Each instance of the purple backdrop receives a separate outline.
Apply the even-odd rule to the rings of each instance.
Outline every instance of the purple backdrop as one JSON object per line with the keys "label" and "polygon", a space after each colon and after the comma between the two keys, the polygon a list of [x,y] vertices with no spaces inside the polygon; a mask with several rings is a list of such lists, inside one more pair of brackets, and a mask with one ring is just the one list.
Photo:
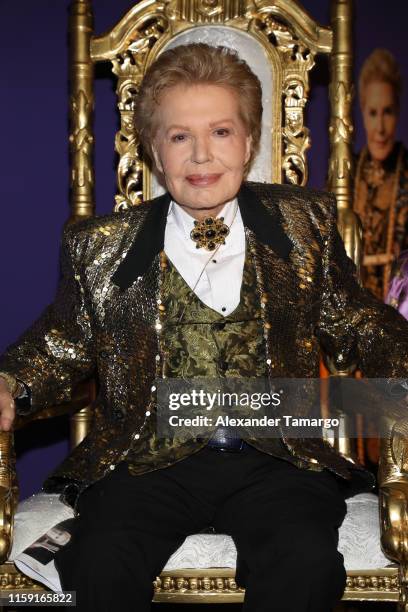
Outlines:
{"label": "purple backdrop", "polygon": [[[2,23],[3,71],[1,103],[3,144],[1,166],[3,173],[1,184],[2,200],[0,252],[2,264],[0,351],[15,340],[53,298],[58,276],[58,259],[60,232],[68,215],[67,78],[67,32],[68,0],[38,0],[24,3],[24,11],[18,2],[3,0],[0,6],[0,18]],[[400,62],[404,80],[408,85],[408,60],[405,55],[407,6],[405,0],[393,0],[392,10],[381,0],[357,0],[355,12],[355,68],[357,73],[365,57],[377,46],[389,47]],[[16,435],[17,461],[21,499],[37,491],[47,475],[68,453],[68,433],[67,418],[61,417],[44,422],[34,423]],[[115,187],[113,140],[118,123],[114,108],[114,83],[107,71],[98,69],[96,87],[96,190],[97,212],[101,214],[112,210]],[[328,118],[327,91],[328,70],[326,63],[320,60],[313,76],[311,100],[307,114],[313,145],[310,155],[310,186],[324,187],[328,158],[327,122]],[[95,32],[101,33],[111,27],[134,3],[127,0],[94,0]],[[321,23],[329,23],[329,0],[303,0],[303,6]],[[406,95],[404,91],[398,137],[408,143],[408,114],[405,110]],[[356,148],[360,148],[365,140],[356,104]]]}

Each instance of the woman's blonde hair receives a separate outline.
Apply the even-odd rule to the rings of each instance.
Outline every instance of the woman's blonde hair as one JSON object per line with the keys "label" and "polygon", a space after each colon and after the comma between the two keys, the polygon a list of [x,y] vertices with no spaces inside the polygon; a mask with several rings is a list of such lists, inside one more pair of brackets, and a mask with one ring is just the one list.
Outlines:
{"label": "woman's blonde hair", "polygon": [[200,42],[186,45],[181,45],[163,52],[147,70],[136,96],[135,107],[135,127],[145,153],[153,160],[152,143],[158,128],[156,108],[160,103],[160,97],[164,90],[177,85],[211,84],[230,88],[237,94],[240,115],[248,134],[252,135],[252,147],[251,156],[247,166],[249,166],[258,149],[261,135],[262,109],[262,88],[259,80],[244,60],[240,59],[234,50],[221,46],[215,47]]}
{"label": "woman's blonde hair", "polygon": [[366,59],[362,67],[359,78],[359,92],[360,104],[363,109],[366,101],[365,96],[367,86],[373,82],[377,82],[388,83],[393,88],[397,105],[397,108],[399,108],[402,85],[402,81],[399,67],[397,61],[390,51],[386,49],[377,48]]}

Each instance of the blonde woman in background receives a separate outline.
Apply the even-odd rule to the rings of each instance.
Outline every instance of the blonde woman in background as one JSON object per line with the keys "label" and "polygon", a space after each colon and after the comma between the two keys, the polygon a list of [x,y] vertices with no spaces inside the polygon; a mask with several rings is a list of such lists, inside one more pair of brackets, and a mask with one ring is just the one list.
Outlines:
{"label": "blonde woman in background", "polygon": [[408,247],[407,231],[408,215],[408,152],[402,143],[395,140],[399,114],[402,83],[399,67],[393,55],[387,49],[375,49],[364,63],[359,78],[359,96],[366,134],[366,145],[358,155],[355,183],[354,209],[359,215],[363,225],[364,247],[363,272],[363,284],[380,299],[385,300],[391,275],[392,264],[399,255],[400,251]]}
{"label": "blonde woman in background", "polygon": [[[364,285],[380,299],[390,303],[386,297],[392,274],[393,264],[402,250],[408,247],[407,231],[408,191],[408,155],[403,143],[395,141],[400,107],[402,83],[399,67],[393,55],[387,49],[375,49],[364,62],[359,79],[359,97],[366,135],[366,145],[358,155],[355,182],[354,209],[361,219],[363,226],[364,255],[362,264],[362,276]],[[365,424],[372,435],[365,439],[365,449],[366,461],[376,472],[379,456],[379,439],[373,425]]]}

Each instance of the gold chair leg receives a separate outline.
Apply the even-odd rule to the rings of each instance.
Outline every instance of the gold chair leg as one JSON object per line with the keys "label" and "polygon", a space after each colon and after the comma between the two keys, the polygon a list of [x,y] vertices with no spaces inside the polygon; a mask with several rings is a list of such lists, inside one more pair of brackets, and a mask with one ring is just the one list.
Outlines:
{"label": "gold chair leg", "polygon": [[4,563],[11,551],[13,532],[14,513],[18,500],[18,490],[15,467],[15,459],[13,433],[11,432],[2,431],[0,434],[0,563]]}
{"label": "gold chair leg", "polygon": [[408,612],[408,567],[402,563],[399,568],[400,586],[400,598],[397,607],[398,612]]}

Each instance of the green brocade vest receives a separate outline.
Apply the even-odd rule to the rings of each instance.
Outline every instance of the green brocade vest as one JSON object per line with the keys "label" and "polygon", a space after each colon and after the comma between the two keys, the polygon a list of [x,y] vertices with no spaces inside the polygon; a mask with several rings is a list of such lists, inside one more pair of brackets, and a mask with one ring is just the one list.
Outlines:
{"label": "green brocade vest", "polygon": [[166,377],[202,378],[235,377],[266,377],[265,351],[263,337],[263,323],[254,267],[248,253],[246,254],[240,298],[237,308],[229,316],[224,316],[203,303],[187,284],[174,266],[169,262],[163,288],[164,301],[166,302],[166,324],[162,334],[167,366]]}
{"label": "green brocade vest", "polygon": [[[230,315],[224,316],[204,304],[188,285],[175,267],[169,260],[163,277],[161,297],[166,309],[166,319],[161,336],[162,348],[165,357],[166,369],[163,374],[167,378],[217,378],[221,377],[266,378],[266,361],[263,322],[255,268],[248,248],[247,247],[243,275],[239,305]],[[164,448],[171,453],[173,460],[168,465],[198,451],[204,445],[191,438],[187,441],[158,438],[156,431],[156,419],[151,419],[141,438],[139,448],[148,449],[149,454],[159,457]],[[288,461],[300,467],[308,469],[321,469],[307,461],[292,455],[279,437],[247,441],[262,451]],[[130,472],[136,475],[141,472],[142,464],[136,448],[127,457]],[[151,464],[144,467],[151,470]],[[132,469],[132,457],[135,463]]]}

